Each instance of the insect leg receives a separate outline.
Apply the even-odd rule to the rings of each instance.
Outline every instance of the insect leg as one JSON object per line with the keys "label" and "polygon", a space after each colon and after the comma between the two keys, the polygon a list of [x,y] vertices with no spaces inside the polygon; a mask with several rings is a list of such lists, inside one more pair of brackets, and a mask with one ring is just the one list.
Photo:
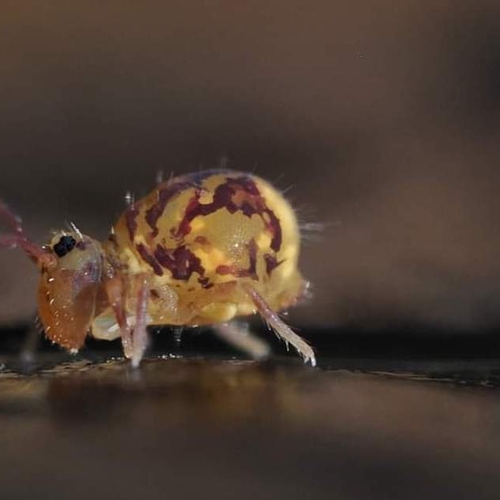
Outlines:
{"label": "insect leg", "polygon": [[21,362],[25,368],[29,367],[35,360],[37,348],[41,337],[43,332],[43,327],[38,316],[36,316],[35,321],[31,324],[29,329],[24,340],[19,356]]}
{"label": "insect leg", "polygon": [[135,278],[138,283],[137,292],[136,321],[133,334],[133,348],[131,360],[133,368],[138,368],[148,344],[147,323],[147,310],[149,291],[150,293],[148,276],[145,274],[140,274]]}
{"label": "insect leg", "polygon": [[120,335],[125,357],[131,358],[133,350],[131,332],[129,325],[127,324],[126,305],[126,296],[124,283],[122,278],[116,276],[105,281],[105,288],[108,299],[116,318],[117,323],[120,329]]}
{"label": "insect leg", "polygon": [[237,322],[228,322],[214,325],[213,328],[215,334],[224,341],[253,358],[253,359],[260,360],[267,358],[270,353],[270,349],[269,345],[251,333],[245,325]]}
{"label": "insect leg", "polygon": [[244,288],[253,301],[260,314],[277,336],[287,344],[291,344],[303,358],[305,363],[309,362],[312,366],[316,366],[316,361],[313,349],[298,335],[287,325],[281,319],[276,312],[274,312],[260,294],[250,285],[244,284]]}
{"label": "insect leg", "polygon": [[182,340],[182,336],[184,328],[181,326],[177,326],[172,328],[173,335],[175,344],[177,348],[181,347]]}

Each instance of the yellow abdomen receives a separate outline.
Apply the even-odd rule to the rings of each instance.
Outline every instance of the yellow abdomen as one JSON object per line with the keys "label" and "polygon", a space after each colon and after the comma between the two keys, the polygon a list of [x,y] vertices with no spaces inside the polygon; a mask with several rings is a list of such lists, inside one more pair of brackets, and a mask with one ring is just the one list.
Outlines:
{"label": "yellow abdomen", "polygon": [[153,323],[185,324],[189,325],[225,321],[235,316],[254,313],[255,306],[241,285],[248,282],[260,293],[274,311],[278,311],[294,303],[302,291],[304,282],[297,267],[300,241],[296,218],[291,206],[275,188],[257,176],[231,171],[207,171],[178,177],[158,185],[154,191],[128,208],[114,227],[114,233],[106,248],[108,255],[119,262],[125,272],[132,274],[146,273],[151,276],[150,285],[152,291],[148,311]]}

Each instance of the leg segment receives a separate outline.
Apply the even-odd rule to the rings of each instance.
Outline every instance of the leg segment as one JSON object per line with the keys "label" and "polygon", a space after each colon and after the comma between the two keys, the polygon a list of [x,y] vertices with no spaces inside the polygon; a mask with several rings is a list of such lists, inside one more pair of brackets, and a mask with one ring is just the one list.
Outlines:
{"label": "leg segment", "polygon": [[286,345],[291,344],[303,358],[305,363],[309,362],[313,367],[316,366],[316,361],[313,349],[299,336],[290,329],[280,318],[277,313],[272,310],[260,294],[250,285],[244,285],[245,290],[252,299],[260,314],[280,339],[284,341]]}
{"label": "leg segment", "polygon": [[27,367],[35,361],[36,353],[39,342],[41,337],[43,333],[43,327],[38,316],[36,316],[35,321],[31,324],[24,341],[19,356],[22,364]]}
{"label": "leg segment", "polygon": [[137,294],[136,317],[136,321],[133,334],[133,348],[131,360],[134,368],[138,367],[142,359],[148,343],[147,324],[147,310],[149,290],[149,282],[147,275],[141,274],[134,278],[137,280]]}
{"label": "leg segment", "polygon": [[176,347],[180,349],[182,341],[183,327],[182,326],[177,326],[172,328],[174,340]]}
{"label": "leg segment", "polygon": [[267,358],[270,353],[270,349],[267,343],[250,333],[246,327],[236,322],[228,322],[214,325],[213,330],[217,336],[232,346],[248,355],[253,359],[260,360]]}
{"label": "leg segment", "polygon": [[105,282],[105,287],[109,302],[114,312],[117,323],[120,329],[120,335],[124,353],[126,358],[131,358],[133,350],[131,331],[129,325],[127,324],[126,303],[126,298],[125,287],[123,281],[120,277],[115,276]]}
{"label": "leg segment", "polygon": [[[129,278],[132,282],[130,283],[120,276],[115,276],[106,281],[105,286],[109,302],[112,308],[118,325],[120,329],[120,335],[125,357],[131,360],[133,368],[138,367],[143,357],[148,342],[147,329],[147,324],[148,320],[147,313],[148,297],[150,289],[147,275],[140,274]],[[136,307],[135,316],[129,316],[131,323],[135,322],[134,326],[129,325],[127,319],[127,301],[131,298],[127,296],[132,292],[134,293],[136,300]]]}

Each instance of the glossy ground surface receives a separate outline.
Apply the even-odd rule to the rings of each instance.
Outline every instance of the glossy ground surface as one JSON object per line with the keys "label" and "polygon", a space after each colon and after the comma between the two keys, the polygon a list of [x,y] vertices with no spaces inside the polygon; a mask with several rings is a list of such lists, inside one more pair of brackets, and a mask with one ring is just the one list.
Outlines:
{"label": "glossy ground surface", "polygon": [[475,359],[417,359],[361,358],[354,355],[337,358],[320,358],[320,369],[307,368],[292,356],[281,356],[268,364],[235,359],[230,352],[212,350],[205,358],[188,352],[178,356],[149,359],[135,372],[111,351],[93,353],[89,350],[75,360],[43,346],[31,373],[22,373],[18,357],[6,347],[0,379],[0,487],[2,498],[17,499],[44,498],[59,499],[118,498],[122,499],[185,498],[252,499],[308,498],[323,499],[496,499],[500,490],[500,392],[497,385],[500,363],[492,356]]}

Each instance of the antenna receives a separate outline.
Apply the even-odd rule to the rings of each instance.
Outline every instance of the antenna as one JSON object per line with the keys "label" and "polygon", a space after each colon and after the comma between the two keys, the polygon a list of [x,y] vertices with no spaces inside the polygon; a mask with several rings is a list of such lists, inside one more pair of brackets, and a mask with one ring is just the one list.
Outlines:
{"label": "antenna", "polygon": [[16,248],[20,248],[36,263],[43,266],[47,266],[55,265],[56,261],[56,257],[48,249],[33,242],[25,235],[22,225],[22,219],[14,212],[0,199],[0,217],[11,231],[10,233],[0,234],[0,247]]}

